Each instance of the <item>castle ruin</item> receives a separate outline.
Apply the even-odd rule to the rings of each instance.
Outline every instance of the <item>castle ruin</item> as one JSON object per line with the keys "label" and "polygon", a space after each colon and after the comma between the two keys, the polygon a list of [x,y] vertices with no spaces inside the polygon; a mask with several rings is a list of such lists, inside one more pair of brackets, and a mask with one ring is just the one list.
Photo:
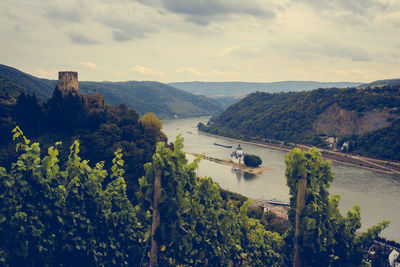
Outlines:
{"label": "castle ruin", "polygon": [[79,95],[79,91],[78,72],[70,71],[60,71],[59,74],[58,87],[64,97],[70,92],[74,95],[79,97],[84,100],[86,109],[89,112],[101,111],[104,107],[104,95],[102,95],[97,92],[91,95]]}
{"label": "castle ruin", "polygon": [[79,72],[69,71],[60,71],[59,73],[58,86],[59,90],[62,92],[63,96],[67,95],[70,92],[75,95],[78,95],[79,93],[78,73]]}

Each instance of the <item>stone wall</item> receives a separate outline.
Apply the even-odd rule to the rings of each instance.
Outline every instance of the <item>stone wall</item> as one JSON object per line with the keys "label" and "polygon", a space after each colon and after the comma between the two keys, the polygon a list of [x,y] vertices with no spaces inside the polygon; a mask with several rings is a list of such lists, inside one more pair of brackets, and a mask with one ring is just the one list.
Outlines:
{"label": "stone wall", "polygon": [[95,94],[89,95],[82,95],[80,96],[84,99],[86,108],[88,111],[89,112],[98,112],[104,109],[104,95],[102,95],[97,92]]}
{"label": "stone wall", "polygon": [[78,74],[77,72],[69,71],[60,71],[59,74],[58,86],[59,90],[65,95],[69,93],[70,91],[74,94],[78,94],[79,92]]}

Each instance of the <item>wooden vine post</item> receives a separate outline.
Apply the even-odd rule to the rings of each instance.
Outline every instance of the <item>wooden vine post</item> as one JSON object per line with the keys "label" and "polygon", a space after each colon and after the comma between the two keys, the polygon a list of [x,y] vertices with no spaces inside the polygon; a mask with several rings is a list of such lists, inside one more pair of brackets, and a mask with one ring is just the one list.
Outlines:
{"label": "wooden vine post", "polygon": [[294,247],[295,253],[294,258],[294,262],[293,266],[296,267],[300,267],[302,266],[302,262],[300,256],[300,252],[301,246],[299,245],[300,227],[300,219],[301,211],[303,208],[305,204],[305,195],[307,183],[307,173],[305,172],[302,177],[298,180],[297,187],[297,193],[296,214],[295,235],[295,242]]}
{"label": "wooden vine post", "polygon": [[154,188],[153,209],[152,225],[151,238],[151,242],[150,263],[149,267],[157,266],[158,257],[159,251],[159,246],[157,242],[156,242],[154,238],[156,231],[160,224],[160,213],[158,205],[161,197],[161,170],[157,170],[155,174],[154,181]]}

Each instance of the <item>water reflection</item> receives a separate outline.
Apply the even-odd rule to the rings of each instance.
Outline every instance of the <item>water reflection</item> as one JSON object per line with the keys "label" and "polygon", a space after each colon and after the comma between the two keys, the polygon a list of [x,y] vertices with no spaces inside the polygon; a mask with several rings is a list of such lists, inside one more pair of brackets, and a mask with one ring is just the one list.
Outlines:
{"label": "water reflection", "polygon": [[231,172],[236,176],[237,180],[245,179],[243,180],[247,181],[251,181],[257,178],[258,178],[258,176],[252,173],[246,172],[241,170],[234,167],[232,169],[231,167]]}
{"label": "water reflection", "polygon": [[248,181],[250,181],[256,179],[258,176],[252,173],[244,172],[243,175],[244,179]]}

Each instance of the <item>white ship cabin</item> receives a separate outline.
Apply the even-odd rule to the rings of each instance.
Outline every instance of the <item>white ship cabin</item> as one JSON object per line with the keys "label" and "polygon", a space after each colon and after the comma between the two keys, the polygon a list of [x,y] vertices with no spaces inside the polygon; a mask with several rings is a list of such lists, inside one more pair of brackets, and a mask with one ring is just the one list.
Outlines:
{"label": "white ship cabin", "polygon": [[244,153],[240,145],[240,143],[237,148],[233,153],[232,151],[231,158],[232,162],[242,164],[244,164]]}

